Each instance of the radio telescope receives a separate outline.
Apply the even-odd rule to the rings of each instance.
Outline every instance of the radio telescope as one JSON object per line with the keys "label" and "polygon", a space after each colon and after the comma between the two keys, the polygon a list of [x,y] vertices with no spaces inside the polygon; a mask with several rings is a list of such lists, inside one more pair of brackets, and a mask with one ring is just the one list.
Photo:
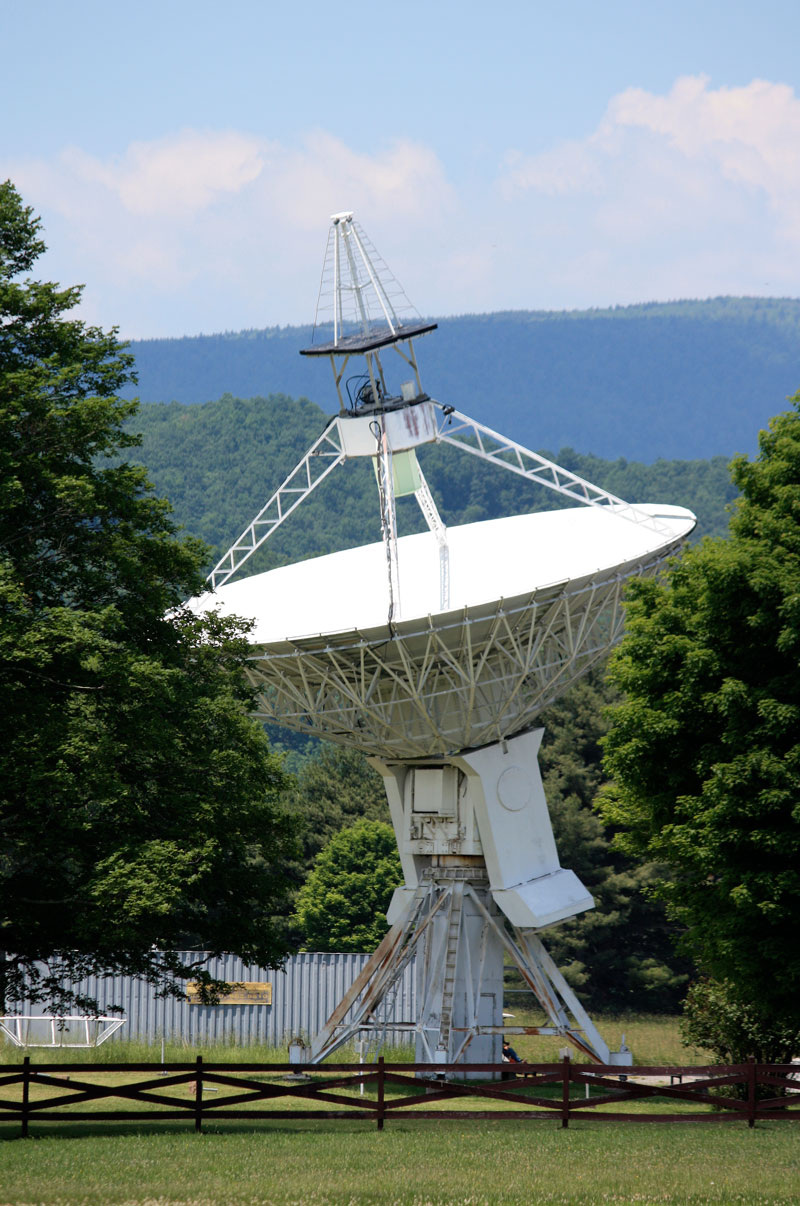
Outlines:
{"label": "radio telescope", "polygon": [[[506,953],[540,1003],[549,1022],[535,1032],[562,1036],[599,1062],[631,1062],[628,1052],[611,1052],[542,944],[540,931],[593,907],[593,900],[574,872],[560,866],[536,757],[543,730],[534,726],[538,714],[610,650],[622,632],[621,592],[632,577],[654,575],[696,526],[693,513],[677,506],[628,503],[429,396],[422,388],[414,342],[437,327],[418,316],[349,211],[332,216],[312,343],[301,354],[328,358],[340,407],[323,432],[209,575],[210,590],[192,606],[254,618],[249,676],[258,691],[257,715],[266,721],[361,749],[383,777],[405,877],[386,914],[392,928],[312,1043],[309,1058],[317,1063],[349,1039],[381,1042],[388,1028],[414,1032],[419,1063],[498,1063],[502,1034],[525,1030],[503,1023],[503,964]],[[373,460],[383,540],[246,577],[239,575],[249,558],[333,471],[360,457]],[[415,451],[428,443],[448,446],[564,495],[575,506],[446,528],[426,481]],[[418,1016],[389,1024],[387,1008],[405,965],[417,956]],[[429,531],[400,537],[395,499],[414,494]]]}

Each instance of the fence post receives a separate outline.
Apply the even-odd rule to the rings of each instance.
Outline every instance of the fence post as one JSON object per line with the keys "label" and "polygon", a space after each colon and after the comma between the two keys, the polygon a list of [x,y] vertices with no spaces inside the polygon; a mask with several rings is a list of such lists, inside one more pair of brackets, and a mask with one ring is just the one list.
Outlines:
{"label": "fence post", "polygon": [[384,1082],[384,1058],[382,1054],[378,1061],[378,1082],[377,1124],[378,1130],[382,1130],[384,1125],[385,1109]]}
{"label": "fence post", "polygon": [[202,1071],[203,1057],[199,1054],[196,1059],[195,1103],[195,1132],[200,1132],[202,1123],[202,1108],[203,1086]]}
{"label": "fence post", "polygon": [[28,1136],[29,1110],[30,1080],[30,1057],[26,1055],[23,1059],[22,1107],[22,1128],[21,1133],[23,1138]]}
{"label": "fence post", "polygon": [[756,1110],[756,1090],[757,1086],[755,1057],[751,1055],[748,1059],[747,1069],[748,1073],[747,1081],[748,1085],[748,1127],[753,1128],[755,1124]]}
{"label": "fence post", "polygon": [[569,1122],[570,1084],[570,1056],[564,1056],[562,1063],[562,1098],[561,1125],[565,1130],[568,1126]]}

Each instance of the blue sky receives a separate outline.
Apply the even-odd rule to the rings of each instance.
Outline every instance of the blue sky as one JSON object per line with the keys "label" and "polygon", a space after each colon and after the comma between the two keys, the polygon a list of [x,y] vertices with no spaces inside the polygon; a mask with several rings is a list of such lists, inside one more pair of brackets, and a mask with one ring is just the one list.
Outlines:
{"label": "blue sky", "polygon": [[0,0],[0,36],[5,44],[0,82],[0,177],[10,176],[43,219],[49,249],[41,273],[67,283],[85,282],[84,316],[129,337],[170,336],[312,321],[330,212],[352,209],[420,312],[438,315],[506,309],[566,309],[723,294],[800,296],[800,2],[793,0],[630,2],[444,2],[288,4],[170,0],[124,5],[92,0]]}

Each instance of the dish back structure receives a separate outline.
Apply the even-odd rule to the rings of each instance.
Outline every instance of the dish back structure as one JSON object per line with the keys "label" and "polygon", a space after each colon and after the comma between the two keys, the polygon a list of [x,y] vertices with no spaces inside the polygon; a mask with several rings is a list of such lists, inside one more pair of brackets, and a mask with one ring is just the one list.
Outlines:
{"label": "dish back structure", "polygon": [[[420,1015],[397,1024],[416,1034],[418,1060],[438,1065],[450,1075],[459,1062],[500,1062],[500,1036],[524,1031],[560,1035],[600,1062],[631,1062],[628,1051],[611,1052],[542,944],[539,931],[594,906],[576,874],[560,866],[538,768],[536,715],[606,654],[623,631],[622,590],[631,577],[655,574],[695,526],[694,516],[683,508],[629,503],[429,396],[422,388],[414,341],[437,327],[418,316],[349,211],[332,217],[312,344],[301,354],[329,358],[340,410],[210,574],[211,592],[193,603],[255,618],[249,674],[257,689],[261,719],[363,750],[384,778],[404,875],[387,915],[391,930],[305,1054],[316,1063],[349,1039],[377,1048],[387,1035],[386,1005],[408,960],[418,961]],[[247,577],[239,575],[249,558],[336,468],[361,457],[373,460],[383,540],[378,544]],[[450,446],[553,491],[578,505],[572,508],[447,530],[415,454],[426,443]],[[546,1013],[546,1025],[525,1028],[503,1024],[503,962],[507,954]],[[428,527],[428,535],[399,537],[395,499],[414,494]],[[405,378],[395,389],[387,360],[394,352]],[[319,600],[304,617],[302,600]],[[361,371],[344,376],[355,357]]]}

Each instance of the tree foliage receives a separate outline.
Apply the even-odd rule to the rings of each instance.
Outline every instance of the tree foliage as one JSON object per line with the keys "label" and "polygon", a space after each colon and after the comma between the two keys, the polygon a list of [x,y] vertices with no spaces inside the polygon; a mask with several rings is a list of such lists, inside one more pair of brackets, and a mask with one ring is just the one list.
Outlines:
{"label": "tree foliage", "polygon": [[179,972],[177,945],[200,943],[213,952],[231,951],[265,966],[278,964],[286,945],[273,917],[287,910],[284,865],[294,851],[293,824],[275,805],[285,778],[260,729],[246,716],[252,697],[243,672],[247,649],[245,624],[193,615],[182,603],[201,589],[206,547],[177,533],[166,503],[155,496],[142,468],[120,457],[138,441],[126,426],[136,408],[116,393],[131,376],[131,359],[115,337],[70,316],[81,290],[33,280],[28,275],[43,249],[37,220],[9,182],[0,186],[0,692],[0,827],[0,995],[71,1004],[63,978],[118,971],[140,974],[167,988]]}
{"label": "tree foliage", "polygon": [[797,1027],[800,1017],[800,947],[795,934],[800,903],[800,434],[800,394],[789,411],[776,417],[762,435],[757,459],[736,458],[731,471],[742,496],[731,522],[730,540],[710,540],[689,551],[662,582],[638,582],[629,593],[627,634],[612,663],[612,678],[627,697],[616,707],[613,726],[607,738],[607,766],[616,783],[602,807],[606,819],[620,829],[620,842],[629,852],[670,864],[661,889],[674,917],[686,928],[686,944],[704,972],[777,1027]]}
{"label": "tree foliage", "polygon": [[607,710],[619,695],[605,680],[605,667],[600,667],[583,679],[539,718],[546,730],[538,757],[561,864],[575,871],[594,897],[596,908],[547,930],[545,944],[572,985],[590,1008],[608,1011],[630,1009],[664,1013],[676,1009],[684,992],[690,968],[675,952],[675,925],[668,921],[663,904],[653,899],[650,889],[657,872],[653,864],[614,849],[611,830],[605,826],[592,806],[605,781],[602,766],[601,742],[608,726]]}
{"label": "tree foliage", "polygon": [[355,824],[336,833],[319,854],[298,896],[297,919],[304,936],[304,949],[318,951],[374,951],[388,929],[385,915],[394,889],[403,879],[393,828],[385,822],[362,819]]}
{"label": "tree foliage", "polygon": [[[788,1019],[776,1019],[757,1002],[743,1002],[736,986],[727,981],[720,982],[704,977],[691,985],[685,1003],[680,1025],[681,1035],[686,1044],[711,1051],[718,1061],[725,1063],[740,1063],[752,1057],[759,1063],[791,1063],[800,1045],[800,1025]],[[774,1089],[769,1089],[768,1096],[777,1095]]]}
{"label": "tree foliage", "polygon": [[301,761],[297,769],[296,782],[285,796],[287,804],[303,821],[302,842],[302,877],[309,872],[321,850],[335,834],[361,820],[389,821],[389,811],[382,779],[358,750],[320,742],[310,756]]}

